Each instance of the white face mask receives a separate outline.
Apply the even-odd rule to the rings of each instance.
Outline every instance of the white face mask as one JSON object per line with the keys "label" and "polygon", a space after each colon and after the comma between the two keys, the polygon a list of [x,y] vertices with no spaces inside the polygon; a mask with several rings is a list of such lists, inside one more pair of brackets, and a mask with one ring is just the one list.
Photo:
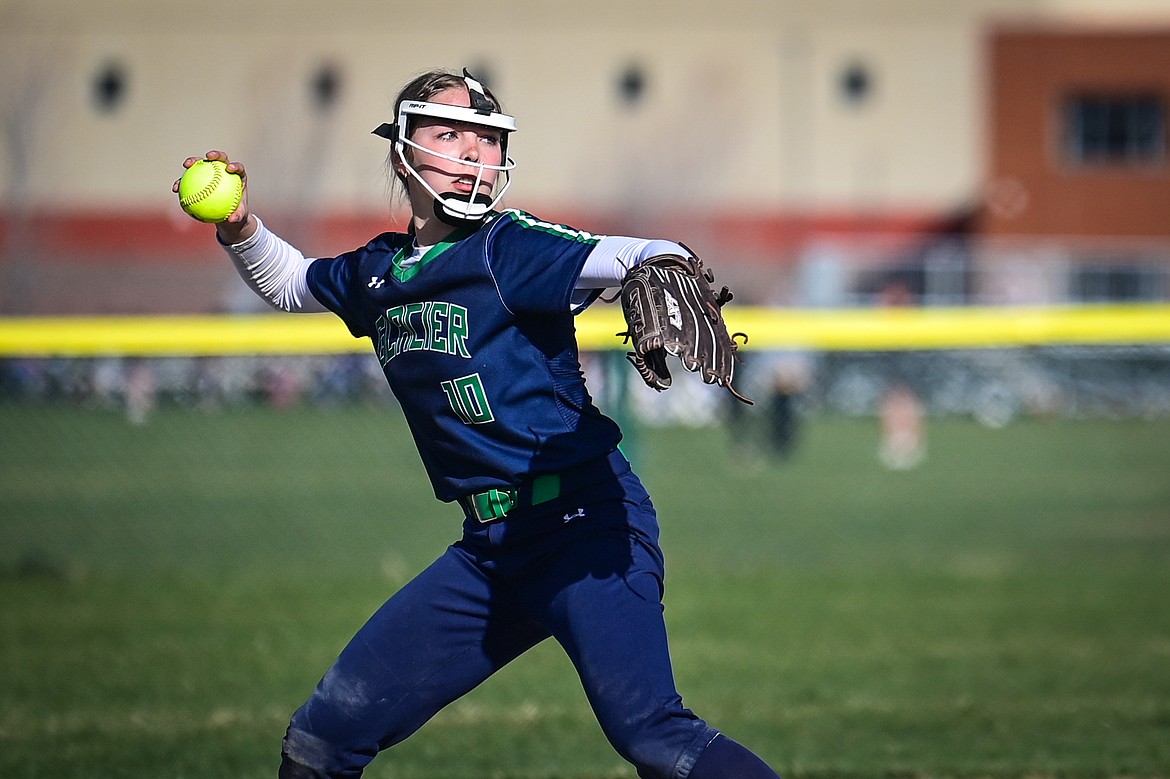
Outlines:
{"label": "white face mask", "polygon": [[[467,107],[421,101],[403,101],[399,108],[397,122],[393,125],[383,124],[372,132],[392,142],[395,155],[412,177],[420,183],[435,200],[437,214],[462,221],[477,221],[483,219],[503,197],[511,182],[509,173],[516,164],[507,154],[507,134],[516,130],[515,119],[509,115],[497,112],[493,102],[487,98],[482,85],[464,71],[464,78],[473,107]],[[426,148],[410,140],[410,117],[417,116],[448,120],[500,130],[503,137],[501,148],[503,160],[501,165],[493,165],[460,159]],[[503,186],[497,185],[494,198],[481,195],[471,196],[452,193],[440,193],[434,190],[408,161],[405,152],[407,146],[425,154],[458,164],[478,168],[472,193],[478,193],[485,171],[492,170],[503,174]]]}

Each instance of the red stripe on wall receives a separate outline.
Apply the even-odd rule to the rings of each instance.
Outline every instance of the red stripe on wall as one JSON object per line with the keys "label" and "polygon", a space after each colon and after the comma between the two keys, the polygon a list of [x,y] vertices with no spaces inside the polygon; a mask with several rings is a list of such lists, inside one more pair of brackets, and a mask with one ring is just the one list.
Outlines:
{"label": "red stripe on wall", "polygon": [[[600,234],[631,234],[680,240],[699,252],[754,262],[786,262],[796,257],[811,242],[828,238],[838,241],[900,242],[928,233],[951,231],[951,219],[935,213],[757,213],[701,214],[665,213],[642,218],[634,225],[622,216],[550,209],[536,214],[544,219],[577,226]],[[74,212],[0,213],[0,256],[80,263],[174,263],[193,264],[222,261],[211,226],[195,222],[180,213]],[[308,220],[278,214],[264,217],[269,226],[310,255],[333,255],[359,246],[383,231],[404,229],[403,223],[382,213],[325,215]]]}

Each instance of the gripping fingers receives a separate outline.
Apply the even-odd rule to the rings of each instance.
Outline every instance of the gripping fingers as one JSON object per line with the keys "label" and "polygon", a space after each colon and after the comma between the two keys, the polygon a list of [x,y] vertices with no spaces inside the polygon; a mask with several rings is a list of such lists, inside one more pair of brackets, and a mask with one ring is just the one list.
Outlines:
{"label": "gripping fingers", "polygon": [[226,167],[227,172],[239,175],[243,179],[246,185],[246,172],[243,164],[237,161],[232,161],[225,152],[218,150],[210,150],[203,157],[209,160],[218,160],[224,162]]}

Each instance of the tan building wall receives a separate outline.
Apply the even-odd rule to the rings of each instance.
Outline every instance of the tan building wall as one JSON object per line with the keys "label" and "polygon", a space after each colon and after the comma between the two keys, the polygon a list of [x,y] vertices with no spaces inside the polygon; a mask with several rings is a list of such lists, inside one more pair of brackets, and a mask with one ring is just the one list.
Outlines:
{"label": "tan building wall", "polygon": [[[680,238],[727,268],[796,265],[820,250],[819,236],[916,230],[982,204],[990,162],[988,31],[1026,21],[1136,28],[1170,26],[1167,0],[729,0],[716,4],[691,0],[508,0],[436,4],[358,0],[206,0],[197,7],[150,0],[0,0],[0,267],[0,313],[57,307],[64,278],[79,297],[73,310],[119,311],[133,304],[169,308],[160,286],[171,282],[177,299],[199,307],[219,293],[193,296],[195,284],[238,285],[237,281],[160,273],[146,294],[122,283],[100,300],[85,292],[120,264],[140,283],[142,265],[164,263],[221,268],[222,260],[203,228],[179,213],[169,189],[184,156],[220,147],[248,164],[254,208],[309,253],[341,252],[387,226],[386,145],[368,132],[387,118],[394,91],[413,74],[433,66],[468,66],[485,75],[520,123],[512,148],[519,165],[507,203],[593,230]],[[324,111],[314,102],[313,85],[323,72],[336,76],[336,100]],[[631,69],[642,75],[639,100],[625,101],[620,86]],[[762,298],[792,283],[777,277],[757,289]]]}
{"label": "tan building wall", "polygon": [[[619,0],[567,3],[542,0],[434,5],[392,2],[204,2],[196,13],[187,5],[128,0],[80,4],[58,0],[6,0],[0,12],[1,99],[7,128],[0,152],[3,203],[58,208],[163,208],[179,159],[213,146],[223,147],[250,163],[257,200],[279,208],[376,209],[386,200],[379,141],[367,132],[385,118],[393,91],[413,73],[434,65],[484,67],[521,126],[513,147],[520,163],[513,200],[603,210],[654,200],[654,207],[746,209],[948,208],[970,199],[981,171],[981,41],[986,21],[1051,5],[1037,0],[771,0],[730,0],[721,4]],[[124,75],[124,100],[111,111],[94,109],[94,82],[111,65]],[[328,113],[313,110],[309,83],[327,65],[339,75],[338,101]],[[852,104],[841,96],[841,75],[853,63],[865,68],[871,81],[867,97]],[[646,91],[637,106],[622,105],[616,84],[631,65],[643,69]]]}

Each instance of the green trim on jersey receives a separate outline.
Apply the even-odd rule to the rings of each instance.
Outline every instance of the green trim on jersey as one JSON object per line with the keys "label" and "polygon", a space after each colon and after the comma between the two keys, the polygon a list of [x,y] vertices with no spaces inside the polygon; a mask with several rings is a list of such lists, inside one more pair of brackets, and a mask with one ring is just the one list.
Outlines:
{"label": "green trim on jersey", "polygon": [[601,240],[602,236],[590,233],[586,231],[537,219],[531,215],[515,209],[508,209],[501,213],[524,228],[532,229],[548,233],[555,234],[573,241],[589,244],[596,244]]}
{"label": "green trim on jersey", "polygon": [[413,248],[413,244],[408,244],[397,251],[392,260],[392,277],[400,283],[405,283],[414,277],[423,267],[456,243],[469,235],[472,231],[460,228],[454,231],[443,240],[433,246],[420,258],[418,262],[408,267],[402,267],[407,257],[406,248]]}

